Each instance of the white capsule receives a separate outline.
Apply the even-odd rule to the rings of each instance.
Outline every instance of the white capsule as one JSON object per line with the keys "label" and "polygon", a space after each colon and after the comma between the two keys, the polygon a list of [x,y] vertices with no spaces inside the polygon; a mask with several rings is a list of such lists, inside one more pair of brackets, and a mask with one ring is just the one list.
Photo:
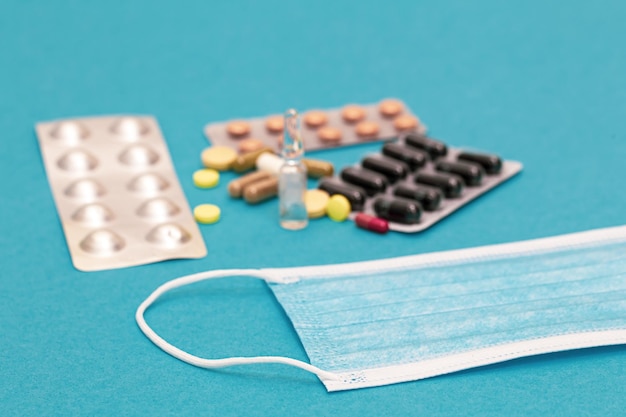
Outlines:
{"label": "white capsule", "polygon": [[275,176],[278,176],[281,168],[285,161],[281,157],[269,152],[267,152],[262,154],[257,158],[256,162],[256,166],[258,170],[264,171],[269,173]]}

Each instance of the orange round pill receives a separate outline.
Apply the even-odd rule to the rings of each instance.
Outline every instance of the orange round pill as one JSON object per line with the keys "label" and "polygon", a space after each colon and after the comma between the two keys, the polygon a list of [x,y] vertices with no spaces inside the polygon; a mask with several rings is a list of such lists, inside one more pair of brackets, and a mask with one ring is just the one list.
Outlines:
{"label": "orange round pill", "polygon": [[266,145],[261,140],[254,138],[245,139],[238,143],[238,150],[242,153],[248,153],[256,151],[264,147]]}
{"label": "orange round pill", "polygon": [[365,110],[361,106],[355,105],[347,105],[342,109],[341,114],[343,119],[348,123],[355,123],[360,121],[364,119],[366,115]]}
{"label": "orange round pill", "polygon": [[248,122],[242,121],[233,121],[228,123],[226,128],[229,135],[236,137],[240,137],[245,136],[250,133],[250,126]]}
{"label": "orange round pill", "polygon": [[379,133],[380,129],[378,124],[374,122],[370,121],[363,121],[358,123],[355,128],[357,135],[364,138],[368,138],[376,136]]}
{"label": "orange round pill", "polygon": [[267,118],[265,122],[265,126],[268,132],[275,134],[280,133],[283,131],[284,127],[284,121],[282,116],[271,116]]}
{"label": "orange round pill", "polygon": [[320,128],[317,132],[318,137],[322,142],[329,143],[337,143],[341,141],[342,137],[342,133],[339,129],[329,126]]}
{"label": "orange round pill", "polygon": [[304,121],[306,125],[312,128],[316,128],[322,126],[327,123],[328,119],[327,115],[323,111],[313,110],[308,112],[304,116]]}
{"label": "orange round pill", "polygon": [[379,106],[379,110],[381,114],[385,117],[394,117],[398,115],[403,111],[404,107],[403,103],[396,99],[387,99],[380,102]]}
{"label": "orange round pill", "polygon": [[419,123],[418,119],[411,115],[400,115],[395,118],[393,122],[395,128],[399,131],[407,131],[416,129]]}

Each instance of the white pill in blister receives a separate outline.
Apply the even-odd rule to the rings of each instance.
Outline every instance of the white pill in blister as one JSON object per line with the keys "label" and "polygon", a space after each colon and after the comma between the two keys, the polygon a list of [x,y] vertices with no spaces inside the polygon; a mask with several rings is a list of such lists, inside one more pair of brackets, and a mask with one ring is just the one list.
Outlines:
{"label": "white pill in blister", "polygon": [[51,131],[50,134],[53,138],[57,139],[62,140],[68,144],[75,144],[86,138],[89,134],[89,131],[81,124],[77,122],[71,122],[67,121],[56,124]]}
{"label": "white pill in blister", "polygon": [[169,199],[160,197],[149,200],[142,204],[137,210],[137,214],[142,217],[158,220],[159,219],[165,219],[174,215],[180,212],[180,208]]}
{"label": "white pill in blister", "polygon": [[102,229],[89,233],[80,243],[80,247],[85,251],[95,255],[107,255],[117,251],[123,248],[125,244],[124,239],[115,233],[107,229]]}
{"label": "white pill in blister", "polygon": [[128,185],[128,188],[132,191],[145,194],[148,194],[164,190],[170,185],[167,181],[157,174],[153,173],[146,173],[138,176],[132,179]]}
{"label": "white pill in blister", "polygon": [[145,238],[150,242],[159,245],[169,247],[176,247],[190,240],[192,235],[180,226],[174,223],[165,223],[167,224],[162,224],[152,229]]}
{"label": "white pill in blister", "polygon": [[92,199],[96,198],[105,194],[105,188],[98,182],[92,179],[81,179],[70,184],[65,190],[65,195],[75,198],[84,199]]}
{"label": "white pill in blister", "polygon": [[58,160],[57,165],[62,169],[66,171],[73,172],[83,172],[87,171],[92,170],[97,166],[98,162],[96,158],[90,154],[85,151],[81,150],[72,150],[64,155]]}
{"label": "white pill in blister", "polygon": [[74,212],[71,219],[84,224],[94,226],[99,226],[111,221],[114,216],[112,211],[107,207],[98,203],[93,203],[82,206]]}
{"label": "white pill in blister", "polygon": [[154,150],[144,145],[133,145],[124,150],[119,156],[119,160],[126,165],[138,167],[143,167],[155,164],[159,160],[159,156]]}
{"label": "white pill in blister", "polygon": [[145,122],[133,117],[121,117],[114,122],[111,128],[112,131],[128,140],[136,140],[147,133],[148,133],[149,129]]}

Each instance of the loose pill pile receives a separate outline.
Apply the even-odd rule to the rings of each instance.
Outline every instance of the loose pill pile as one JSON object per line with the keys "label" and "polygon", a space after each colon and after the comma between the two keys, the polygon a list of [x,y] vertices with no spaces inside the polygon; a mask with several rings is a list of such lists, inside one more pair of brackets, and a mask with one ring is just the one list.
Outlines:
{"label": "loose pill pile", "polygon": [[[175,173],[166,144],[155,119],[148,116],[112,116],[74,119],[37,123],[36,130],[46,170],[74,266],[79,270],[90,271],[119,268],[178,258],[199,258],[207,255],[206,247]],[[207,185],[201,174],[198,183]]]}
{"label": "loose pill pile", "polygon": [[[338,109],[322,110],[311,110],[304,113],[302,131],[302,135],[307,152],[317,150],[380,140],[388,140],[394,138],[399,134],[409,132],[425,133],[426,128],[401,100],[394,99],[386,99],[377,104],[363,105],[350,104]],[[245,153],[267,148],[277,153],[280,148],[283,130],[283,118],[277,114],[265,117],[214,123],[205,126],[205,135],[215,147],[225,147]]]}
{"label": "loose pill pile", "polygon": [[[503,161],[500,157],[491,154],[471,152],[449,147],[444,143],[417,133],[402,134],[396,142],[385,143],[380,154],[368,155],[362,159],[359,165],[343,168],[337,178],[323,178],[318,187],[332,196],[331,200],[338,195],[343,196],[350,205],[353,213],[349,216],[361,227],[381,233],[387,230],[384,221],[388,222],[388,229],[401,232],[412,233],[424,230],[482,194],[522,171],[522,165],[515,161]],[[359,212],[365,213],[369,217],[359,216]]]}

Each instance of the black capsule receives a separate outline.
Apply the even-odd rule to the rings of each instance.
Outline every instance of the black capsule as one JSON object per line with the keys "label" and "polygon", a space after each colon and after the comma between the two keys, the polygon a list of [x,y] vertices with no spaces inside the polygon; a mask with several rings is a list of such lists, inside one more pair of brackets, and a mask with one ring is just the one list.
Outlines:
{"label": "black capsule", "polygon": [[382,154],[406,163],[412,171],[424,166],[428,159],[428,154],[425,152],[420,150],[414,149],[395,143],[386,143],[382,149]]}
{"label": "black capsule", "polygon": [[342,180],[350,184],[358,186],[364,189],[369,197],[385,191],[387,186],[387,180],[383,175],[367,170],[354,167],[349,167],[342,170],[340,176]]}
{"label": "black capsule", "polygon": [[416,148],[426,151],[430,156],[433,160],[439,157],[445,156],[447,153],[447,146],[442,142],[425,137],[415,133],[405,135],[405,143],[410,146]]}
{"label": "black capsule", "polygon": [[409,170],[408,166],[403,162],[388,158],[380,157],[370,157],[363,158],[361,164],[363,167],[376,172],[385,176],[391,184],[395,183],[400,179],[405,178]]}
{"label": "black capsule", "polygon": [[324,178],[319,182],[318,188],[327,192],[331,195],[339,194],[342,195],[348,199],[351,205],[352,211],[360,211],[363,209],[366,199],[366,192],[362,188],[335,181],[329,178]]}
{"label": "black capsule", "polygon": [[374,203],[374,209],[378,217],[395,222],[407,224],[413,224],[418,223],[421,216],[421,208],[418,202],[402,199],[393,199],[382,197],[378,197]]}
{"label": "black capsule", "polygon": [[400,197],[418,201],[425,211],[432,211],[438,209],[443,198],[441,191],[425,187],[407,185],[405,184],[400,184],[394,190],[394,195]]}
{"label": "black capsule", "polygon": [[462,178],[467,186],[479,186],[484,175],[484,170],[480,165],[469,162],[461,162],[439,161],[436,165],[436,170],[442,172],[456,174]]}
{"label": "black capsule", "polygon": [[482,166],[488,175],[493,175],[497,174],[501,171],[502,165],[502,160],[497,155],[474,153],[468,152],[464,152],[458,155],[457,159],[461,161],[466,161],[476,163]]}
{"label": "black capsule", "polygon": [[463,182],[461,178],[451,174],[430,174],[418,172],[415,176],[415,182],[424,185],[437,187],[444,193],[445,198],[452,198],[459,197],[463,189]]}

